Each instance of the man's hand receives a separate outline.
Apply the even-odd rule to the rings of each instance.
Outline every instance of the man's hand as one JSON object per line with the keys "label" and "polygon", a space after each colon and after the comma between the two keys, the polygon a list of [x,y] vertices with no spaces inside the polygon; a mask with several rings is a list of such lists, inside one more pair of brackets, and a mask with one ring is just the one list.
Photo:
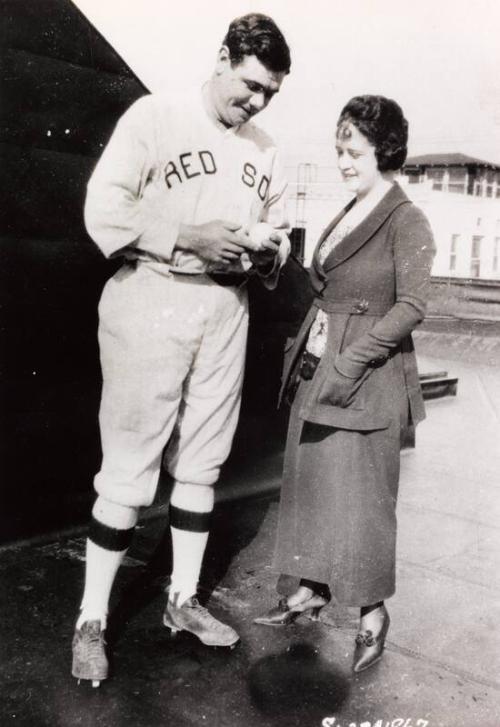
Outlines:
{"label": "man's hand", "polygon": [[249,254],[250,259],[254,266],[258,268],[260,272],[267,267],[270,271],[274,266],[281,241],[282,241],[280,234],[268,223],[264,222],[258,222],[251,227],[248,231],[248,238],[253,250]]}
{"label": "man's hand", "polygon": [[275,261],[276,256],[279,250],[279,246],[281,242],[281,236],[275,232],[272,232],[267,239],[260,240],[260,249],[250,252],[249,255],[251,262],[259,269],[273,266]]}
{"label": "man's hand", "polygon": [[249,247],[245,240],[245,235],[241,231],[241,224],[219,219],[199,225],[180,225],[179,234],[175,248],[195,253],[205,260],[221,264],[227,264],[238,259],[243,252]]}

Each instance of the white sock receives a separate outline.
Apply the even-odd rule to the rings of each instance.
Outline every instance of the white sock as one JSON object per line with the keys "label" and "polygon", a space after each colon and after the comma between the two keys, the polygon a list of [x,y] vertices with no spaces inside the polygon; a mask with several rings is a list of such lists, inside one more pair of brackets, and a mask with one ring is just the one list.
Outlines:
{"label": "white sock", "polygon": [[[196,593],[204,555],[209,533],[208,525],[203,526],[203,515],[208,515],[212,512],[214,503],[214,487],[177,482],[174,487],[170,504],[177,512],[171,510],[171,520],[176,524],[171,526],[173,550],[173,568],[169,593],[169,598],[179,606]],[[199,531],[200,523],[203,530]]]}
{"label": "white sock", "polygon": [[[101,630],[106,629],[109,601],[111,591],[117,571],[128,549],[117,550],[101,546],[88,537],[86,545],[86,559],[85,584],[80,614],[76,626],[78,630],[86,620],[101,620]],[[92,513],[95,527],[99,530],[100,526],[111,529],[111,535],[115,534],[118,538],[117,543],[122,535],[131,534],[138,517],[138,510],[109,502],[99,497],[94,506]]]}
{"label": "white sock", "polygon": [[101,620],[101,630],[106,629],[109,600],[112,587],[118,569],[127,551],[113,551],[105,549],[87,539],[86,550],[86,562],[85,585],[80,614],[76,626],[78,630],[85,621],[96,620]]}

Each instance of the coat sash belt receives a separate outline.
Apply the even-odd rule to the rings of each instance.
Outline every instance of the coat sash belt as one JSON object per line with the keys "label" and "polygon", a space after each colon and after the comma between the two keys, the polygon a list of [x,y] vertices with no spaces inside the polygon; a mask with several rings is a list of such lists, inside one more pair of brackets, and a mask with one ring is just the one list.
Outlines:
{"label": "coat sash belt", "polygon": [[334,313],[356,315],[383,316],[393,307],[394,302],[386,301],[369,301],[365,299],[354,299],[356,298],[330,300],[322,298],[315,298],[313,302],[314,306],[328,313]]}

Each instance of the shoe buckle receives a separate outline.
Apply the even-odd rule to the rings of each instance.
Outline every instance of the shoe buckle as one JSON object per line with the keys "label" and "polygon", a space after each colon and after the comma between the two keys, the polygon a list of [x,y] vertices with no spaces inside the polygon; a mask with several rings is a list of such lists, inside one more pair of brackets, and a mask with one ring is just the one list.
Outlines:
{"label": "shoe buckle", "polygon": [[376,645],[376,639],[373,635],[372,631],[368,630],[366,632],[362,632],[358,633],[355,640],[357,645],[363,645],[369,647]]}

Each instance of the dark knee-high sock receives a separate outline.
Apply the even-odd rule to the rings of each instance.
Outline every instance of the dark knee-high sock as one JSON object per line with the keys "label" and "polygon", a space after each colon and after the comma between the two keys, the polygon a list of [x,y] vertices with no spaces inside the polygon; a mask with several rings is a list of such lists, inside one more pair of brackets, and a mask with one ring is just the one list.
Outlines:
{"label": "dark knee-high sock", "polygon": [[361,607],[360,612],[360,616],[362,617],[368,614],[384,605],[384,601],[379,601],[377,603]]}
{"label": "dark knee-high sock", "polygon": [[316,594],[325,598],[330,599],[331,597],[330,591],[328,585],[326,584],[303,578],[300,578],[300,585],[308,588],[312,590]]}

